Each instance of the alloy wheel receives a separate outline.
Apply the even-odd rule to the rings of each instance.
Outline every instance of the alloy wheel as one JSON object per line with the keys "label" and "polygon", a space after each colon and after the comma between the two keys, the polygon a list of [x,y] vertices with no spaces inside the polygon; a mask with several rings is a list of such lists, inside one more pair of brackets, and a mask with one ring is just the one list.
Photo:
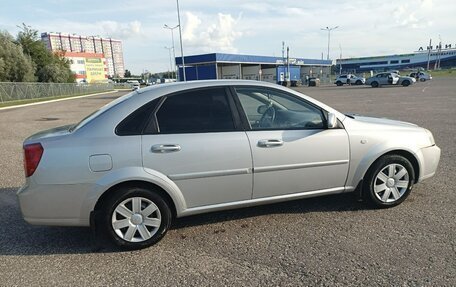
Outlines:
{"label": "alloy wheel", "polygon": [[160,211],[157,205],[149,199],[142,197],[131,197],[123,201],[117,205],[113,212],[111,221],[112,227],[116,234],[122,239],[129,242],[143,242],[153,237],[158,230],[161,224],[161,219],[162,219]]}
{"label": "alloy wheel", "polygon": [[377,198],[378,199],[383,202],[388,203],[394,202],[400,199],[404,194],[406,192],[409,185],[409,176],[408,172],[406,168],[400,164],[394,163],[386,166],[378,173],[374,181],[374,193]]}

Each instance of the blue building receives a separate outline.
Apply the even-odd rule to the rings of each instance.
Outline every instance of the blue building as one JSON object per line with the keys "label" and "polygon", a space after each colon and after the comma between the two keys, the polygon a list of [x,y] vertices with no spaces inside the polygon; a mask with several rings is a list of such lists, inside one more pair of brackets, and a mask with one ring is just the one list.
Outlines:
{"label": "blue building", "polygon": [[430,50],[422,50],[407,54],[399,54],[380,56],[342,59],[336,60],[336,67],[337,71],[342,70],[342,73],[356,73],[370,71],[380,72],[392,70],[419,69],[418,68],[427,69],[428,61],[429,61],[429,70],[440,68],[450,68],[456,66],[456,48],[452,48],[447,46],[446,48]]}
{"label": "blue building", "polygon": [[[225,79],[235,79],[258,80],[276,83],[286,80],[288,73],[290,81],[303,81],[307,76],[312,77],[318,77],[322,79],[329,78],[331,64],[331,60],[324,60],[297,58],[289,58],[289,66],[287,60],[280,57],[259,56],[216,53],[187,56],[184,57],[185,62],[186,80]],[[179,68],[179,79],[183,79],[182,57],[176,57],[176,64]]]}

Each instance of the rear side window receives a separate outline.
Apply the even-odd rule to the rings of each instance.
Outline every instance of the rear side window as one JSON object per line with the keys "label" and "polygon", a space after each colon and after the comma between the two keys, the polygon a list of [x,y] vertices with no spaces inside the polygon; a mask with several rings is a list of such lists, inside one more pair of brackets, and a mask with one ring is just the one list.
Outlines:
{"label": "rear side window", "polygon": [[159,133],[187,133],[210,132],[232,131],[235,130],[235,126],[228,98],[224,87],[219,88],[215,88],[190,91],[167,97],[157,112],[156,117]]}
{"label": "rear side window", "polygon": [[116,128],[116,134],[120,136],[135,135],[141,135],[144,129],[146,124],[157,105],[160,99],[156,99],[144,105],[132,113],[123,120]]}

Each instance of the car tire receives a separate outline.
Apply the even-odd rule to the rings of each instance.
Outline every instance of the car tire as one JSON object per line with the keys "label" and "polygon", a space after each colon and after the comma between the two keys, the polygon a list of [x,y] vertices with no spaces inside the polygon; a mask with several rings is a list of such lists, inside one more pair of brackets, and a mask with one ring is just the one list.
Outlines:
{"label": "car tire", "polygon": [[371,83],[371,85],[374,89],[375,88],[379,87],[379,83],[375,81]]}
{"label": "car tire", "polygon": [[386,208],[396,206],[402,203],[408,196],[412,190],[415,179],[415,173],[412,165],[409,160],[402,156],[391,154],[389,155],[384,155],[372,164],[364,178],[363,185],[363,196],[370,205],[377,208]]}
{"label": "car tire", "polygon": [[125,187],[114,191],[112,196],[106,201],[102,208],[99,228],[103,229],[103,234],[106,234],[111,241],[118,246],[124,249],[139,249],[148,247],[160,241],[166,234],[171,224],[172,218],[172,214],[168,203],[154,190],[141,187]]}
{"label": "car tire", "polygon": [[410,85],[410,81],[409,80],[405,80],[402,82],[402,86],[406,87]]}
{"label": "car tire", "polygon": [[356,85],[362,85],[362,81],[361,80],[357,80],[356,83]]}
{"label": "car tire", "polygon": [[341,86],[344,84],[342,82],[338,81],[336,83],[337,86]]}
{"label": "car tire", "polygon": [[420,78],[421,83],[422,82],[425,82],[427,80],[424,78]]}

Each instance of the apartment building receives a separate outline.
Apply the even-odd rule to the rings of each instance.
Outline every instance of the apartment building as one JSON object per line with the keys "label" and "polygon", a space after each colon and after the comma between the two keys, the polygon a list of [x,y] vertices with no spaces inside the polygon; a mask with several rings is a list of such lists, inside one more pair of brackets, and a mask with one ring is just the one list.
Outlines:
{"label": "apartment building", "polygon": [[105,60],[107,71],[107,75],[111,77],[123,77],[125,69],[123,56],[122,41],[110,38],[102,38],[98,36],[86,36],[64,33],[45,32],[41,34],[41,39],[49,50],[54,51],[61,51],[75,53],[103,54]]}

